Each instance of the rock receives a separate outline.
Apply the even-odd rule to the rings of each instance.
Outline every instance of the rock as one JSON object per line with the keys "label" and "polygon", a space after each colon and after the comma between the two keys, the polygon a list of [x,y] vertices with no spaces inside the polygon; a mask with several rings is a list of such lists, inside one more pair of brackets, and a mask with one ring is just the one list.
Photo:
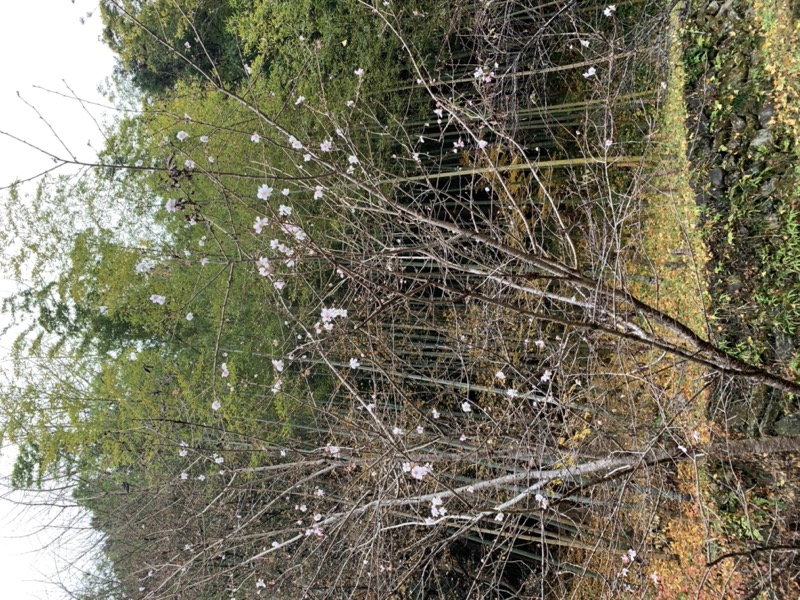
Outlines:
{"label": "rock", "polygon": [[770,179],[762,184],[760,187],[760,194],[763,198],[771,195],[775,192],[777,187],[775,179]]}
{"label": "rock", "polygon": [[705,10],[705,14],[712,16],[716,15],[719,11],[720,6],[719,3],[713,0],[707,4]]}
{"label": "rock", "polygon": [[765,104],[767,105],[762,106],[758,112],[758,117],[759,123],[762,128],[767,128],[771,126],[776,112],[774,105],[770,104]]}
{"label": "rock", "polygon": [[777,435],[792,436],[800,435],[800,416],[793,415],[789,415],[782,418],[775,423],[774,428]]}
{"label": "rock", "polygon": [[761,148],[772,142],[773,138],[771,131],[767,129],[759,129],[753,138],[750,142],[750,147],[756,149]]}
{"label": "rock", "polygon": [[715,167],[711,169],[709,175],[710,183],[714,188],[718,188],[722,186],[724,182],[725,172],[721,167]]}
{"label": "rock", "polygon": [[740,133],[744,131],[746,127],[746,120],[739,116],[735,115],[731,117],[731,125],[733,132]]}
{"label": "rock", "polygon": [[745,174],[752,176],[755,176],[761,173],[766,168],[766,164],[760,161],[752,164],[745,170]]}

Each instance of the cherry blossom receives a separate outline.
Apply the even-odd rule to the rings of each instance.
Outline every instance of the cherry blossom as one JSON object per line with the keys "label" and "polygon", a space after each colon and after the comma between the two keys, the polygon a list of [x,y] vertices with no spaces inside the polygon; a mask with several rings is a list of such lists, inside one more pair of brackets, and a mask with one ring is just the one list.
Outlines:
{"label": "cherry blossom", "polygon": [[221,366],[221,377],[226,378],[230,375],[229,371],[227,367],[226,363],[222,363]]}
{"label": "cherry blossom", "polygon": [[414,479],[421,480],[425,478],[429,474],[431,470],[431,465],[427,463],[424,465],[418,465],[414,466],[411,470],[411,475]]}
{"label": "cherry blossom", "polygon": [[268,225],[268,218],[256,217],[253,227],[256,234],[261,234],[264,227]]}
{"label": "cherry blossom", "polygon": [[253,143],[259,143],[260,141],[260,135],[256,132],[254,132],[251,136],[250,138]]}
{"label": "cherry blossom", "polygon": [[349,365],[350,369],[356,369],[361,365],[360,361],[356,358],[351,358],[349,361]]}
{"label": "cherry blossom", "polygon": [[180,130],[176,135],[176,136],[179,141],[183,141],[187,139],[189,135],[186,131]]}
{"label": "cherry blossom", "polygon": [[164,305],[166,301],[166,299],[163,295],[154,294],[150,296],[150,298],[151,302],[155,304]]}
{"label": "cherry blossom", "polygon": [[257,197],[260,199],[267,201],[271,196],[273,192],[273,188],[268,186],[267,184],[263,184],[258,188]]}

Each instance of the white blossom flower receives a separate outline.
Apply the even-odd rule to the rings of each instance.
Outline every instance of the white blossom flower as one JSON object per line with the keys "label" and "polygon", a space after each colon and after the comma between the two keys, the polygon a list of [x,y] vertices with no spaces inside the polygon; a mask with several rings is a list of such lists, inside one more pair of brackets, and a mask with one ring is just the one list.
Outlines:
{"label": "white blossom flower", "polygon": [[289,143],[291,144],[292,148],[298,150],[303,148],[303,144],[296,138],[292,135],[290,135],[288,139]]}
{"label": "white blossom flower", "polygon": [[461,404],[461,408],[463,412],[468,413],[472,411],[471,405],[470,405],[469,401],[465,401]]}
{"label": "white blossom flower", "polygon": [[432,411],[433,420],[434,419],[439,419],[440,417],[440,413],[435,407]]}
{"label": "white blossom flower", "polygon": [[305,97],[301,95],[296,99],[295,104],[296,106],[301,104],[305,101]]}
{"label": "white blossom flower", "polygon": [[424,433],[424,429],[423,426],[420,425],[416,427],[416,433],[418,434],[422,434]]}
{"label": "white blossom flower", "polygon": [[325,451],[333,456],[337,456],[340,454],[341,450],[339,446],[335,445],[328,444],[325,448]]}
{"label": "white blossom flower", "polygon": [[258,198],[266,201],[270,198],[273,192],[273,188],[268,186],[267,184],[263,184],[258,188],[257,195]]}
{"label": "white blossom flower", "polygon": [[506,376],[502,370],[498,370],[496,374],[495,375],[496,378],[502,381],[506,380]]}
{"label": "white blossom flower", "polygon": [[254,132],[251,136],[251,138],[250,138],[253,143],[259,143],[261,138],[260,139],[260,135],[256,132]]}
{"label": "white blossom flower", "polygon": [[285,361],[281,360],[272,359],[272,362],[271,360],[273,366],[276,371],[281,372],[284,370],[284,362]]}
{"label": "white blossom flower", "polygon": [[101,315],[103,315],[107,314],[108,310],[108,307],[104,305],[98,307],[98,310]]}
{"label": "white blossom flower", "polygon": [[134,164],[135,167],[142,167],[144,163],[143,164],[143,160],[139,159]]}
{"label": "white blossom flower", "polygon": [[221,377],[226,378],[230,375],[229,371],[227,367],[226,363],[222,363],[221,366]]}
{"label": "white blossom flower", "polygon": [[348,158],[348,163],[352,165],[355,165],[359,163],[359,159],[354,155],[349,155]]}
{"label": "white blossom flower", "polygon": [[276,289],[280,291],[281,290],[285,287],[286,283],[284,281],[280,280],[276,280],[272,282],[274,283],[273,284]]}
{"label": "white blossom flower", "polygon": [[314,199],[321,199],[323,196],[323,190],[322,186],[318,185],[315,188]]}
{"label": "white blossom flower", "polygon": [[196,167],[196,163],[192,160],[190,159],[186,159],[188,160],[185,160],[184,164],[187,169],[193,169]]}
{"label": "white blossom flower", "polygon": [[206,143],[209,141],[209,137],[206,135],[204,135],[199,138],[199,139],[201,143]]}
{"label": "white blossom flower", "polygon": [[268,226],[268,218],[264,217],[265,218],[256,217],[253,227],[256,234],[261,234],[264,227]]}
{"label": "white blossom flower", "polygon": [[266,277],[272,274],[273,270],[269,262],[268,258],[264,257],[260,257],[257,263],[258,265],[258,272],[262,277]]}
{"label": "white blossom flower", "polygon": [[494,520],[498,522],[502,522],[504,519],[504,513],[500,512],[498,512],[494,518]]}
{"label": "white blossom flower", "polygon": [[321,152],[326,153],[331,152],[333,144],[333,143],[331,139],[326,139],[320,144],[320,148]]}
{"label": "white blossom flower", "polygon": [[166,299],[163,295],[154,294],[150,296],[150,300],[155,304],[164,305],[166,301]]}
{"label": "white blossom flower", "polygon": [[400,436],[404,434],[404,431],[400,428],[396,426],[392,428],[392,434],[396,436]]}
{"label": "white blossom flower", "polygon": [[317,487],[314,492],[314,495],[321,498],[325,496],[325,491],[321,488]]}
{"label": "white blossom flower", "polygon": [[478,144],[479,149],[484,149],[488,146],[488,142],[485,140],[478,140],[477,144]]}
{"label": "white blossom flower", "polygon": [[418,465],[414,466],[411,470],[411,475],[414,479],[421,480],[425,478],[429,474],[431,470],[430,463],[425,465]]}
{"label": "white blossom flower", "polygon": [[208,160],[209,163],[213,164],[215,162],[215,158],[213,156],[209,156],[207,160]]}
{"label": "white blossom flower", "polygon": [[200,481],[205,481],[206,478],[205,475],[202,474],[197,477],[197,479]]}
{"label": "white blossom flower", "polygon": [[189,137],[189,135],[186,131],[180,130],[176,135],[176,136],[179,141],[183,141]]}
{"label": "white blossom flower", "polygon": [[211,406],[212,410],[217,411],[221,408],[221,403],[219,400],[215,400],[212,404]]}
{"label": "white blossom flower", "polygon": [[363,76],[365,72],[363,68],[359,68],[355,70],[354,73],[357,77],[361,77]]}
{"label": "white blossom flower", "polygon": [[431,499],[431,514],[434,518],[446,515],[448,511],[443,506],[443,500],[440,496],[436,496]]}
{"label": "white blossom flower", "polygon": [[588,40],[580,40],[580,44],[584,47],[589,47],[590,43]]}
{"label": "white blossom flower", "polygon": [[539,505],[539,509],[546,510],[549,506],[549,502],[547,498],[538,492],[535,496],[535,499]]}
{"label": "white blossom flower", "polygon": [[356,358],[350,358],[349,363],[350,370],[351,369],[356,369],[361,365],[360,361]]}
{"label": "white blossom flower", "polygon": [[609,5],[604,9],[603,14],[607,17],[611,17],[612,15],[616,10],[616,5],[612,4],[613,5]]}
{"label": "white blossom flower", "polygon": [[180,479],[183,480],[187,480],[188,478],[188,473],[184,472],[183,471],[180,475]]}
{"label": "white blossom flower", "polygon": [[202,258],[201,258],[199,262],[202,265],[200,266],[205,266],[209,263],[208,258],[204,257]]}
{"label": "white blossom flower", "polygon": [[214,454],[213,456],[215,464],[223,464],[224,462],[224,457],[220,456],[221,455]]}
{"label": "white blossom flower", "polygon": [[170,213],[175,213],[178,209],[177,204],[177,200],[173,199],[168,199],[165,205],[165,210]]}
{"label": "white blossom flower", "polygon": [[290,189],[288,188],[284,188],[281,190],[281,194],[284,196],[286,196],[290,195]]}
{"label": "white blossom flower", "polygon": [[137,273],[146,273],[155,266],[155,261],[148,259],[144,259],[139,263],[138,263],[135,269]]}
{"label": "white blossom flower", "polygon": [[188,312],[185,317],[187,321],[192,321],[194,317],[194,316],[192,312]]}
{"label": "white blossom flower", "polygon": [[310,153],[306,153],[303,157],[304,162],[309,162],[312,160],[312,156]]}
{"label": "white blossom flower", "polygon": [[552,380],[553,371],[549,370],[545,370],[543,374],[541,375],[540,380],[542,382],[548,382]]}
{"label": "white blossom flower", "polygon": [[589,67],[587,71],[583,73],[583,78],[588,78],[593,77],[596,73],[596,68],[592,66],[590,67]]}
{"label": "white blossom flower", "polygon": [[518,397],[518,392],[515,388],[510,388],[506,390],[506,396],[509,398],[513,399]]}
{"label": "white blossom flower", "polygon": [[266,588],[266,584],[263,578],[261,578],[257,580],[256,584],[256,588]]}
{"label": "white blossom flower", "polygon": [[284,216],[290,216],[292,212],[292,208],[286,205],[282,204],[279,207],[278,211],[279,215]]}
{"label": "white blossom flower", "polygon": [[433,111],[437,116],[440,120],[443,116],[443,109],[441,108],[437,108]]}
{"label": "white blossom flower", "polygon": [[545,342],[542,340],[536,340],[535,342],[535,346],[540,349],[543,349],[545,346]]}

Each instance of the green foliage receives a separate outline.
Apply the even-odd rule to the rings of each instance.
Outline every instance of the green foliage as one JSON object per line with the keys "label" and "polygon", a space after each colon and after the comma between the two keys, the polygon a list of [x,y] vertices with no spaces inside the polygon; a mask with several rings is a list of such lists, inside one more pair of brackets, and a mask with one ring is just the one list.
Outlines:
{"label": "green foliage", "polygon": [[170,89],[182,79],[212,77],[229,85],[241,79],[245,73],[241,56],[235,40],[227,32],[225,23],[232,13],[227,0],[157,0],[153,2],[141,2],[134,0],[105,0],[99,4],[104,24],[103,38],[119,59],[119,67],[130,76],[134,84],[145,93],[160,94]]}

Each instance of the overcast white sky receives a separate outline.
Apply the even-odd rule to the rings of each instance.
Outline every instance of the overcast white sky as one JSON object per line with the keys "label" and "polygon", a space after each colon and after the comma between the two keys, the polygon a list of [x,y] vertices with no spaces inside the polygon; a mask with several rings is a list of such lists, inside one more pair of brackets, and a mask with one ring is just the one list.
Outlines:
{"label": "overcast white sky", "polygon": [[[4,0],[0,19],[0,130],[64,157],[67,152],[45,122],[17,96],[17,92],[41,114],[73,154],[80,159],[92,160],[96,155],[87,142],[100,149],[102,137],[95,124],[78,103],[35,88],[39,86],[67,94],[71,93],[63,81],[81,98],[102,102],[96,88],[111,72],[114,63],[111,53],[99,40],[101,25],[96,0]],[[5,498],[7,491],[0,479],[0,564],[0,580],[2,584],[2,597],[17,600],[63,598],[61,593],[41,582],[55,572],[56,565],[50,553],[37,551],[51,541],[51,535],[39,532],[41,521],[56,516],[52,513],[23,511]],[[0,188],[16,180],[30,177],[53,166],[52,160],[31,148],[0,134]],[[7,476],[10,471],[11,457],[8,450],[0,461],[0,475]],[[11,288],[8,282],[0,280],[0,295],[6,295]],[[6,351],[0,347],[0,369]],[[75,516],[63,514],[56,523]],[[103,115],[94,109],[98,122]],[[7,198],[0,191],[0,203]],[[88,12],[95,12],[94,16],[86,18]]]}

